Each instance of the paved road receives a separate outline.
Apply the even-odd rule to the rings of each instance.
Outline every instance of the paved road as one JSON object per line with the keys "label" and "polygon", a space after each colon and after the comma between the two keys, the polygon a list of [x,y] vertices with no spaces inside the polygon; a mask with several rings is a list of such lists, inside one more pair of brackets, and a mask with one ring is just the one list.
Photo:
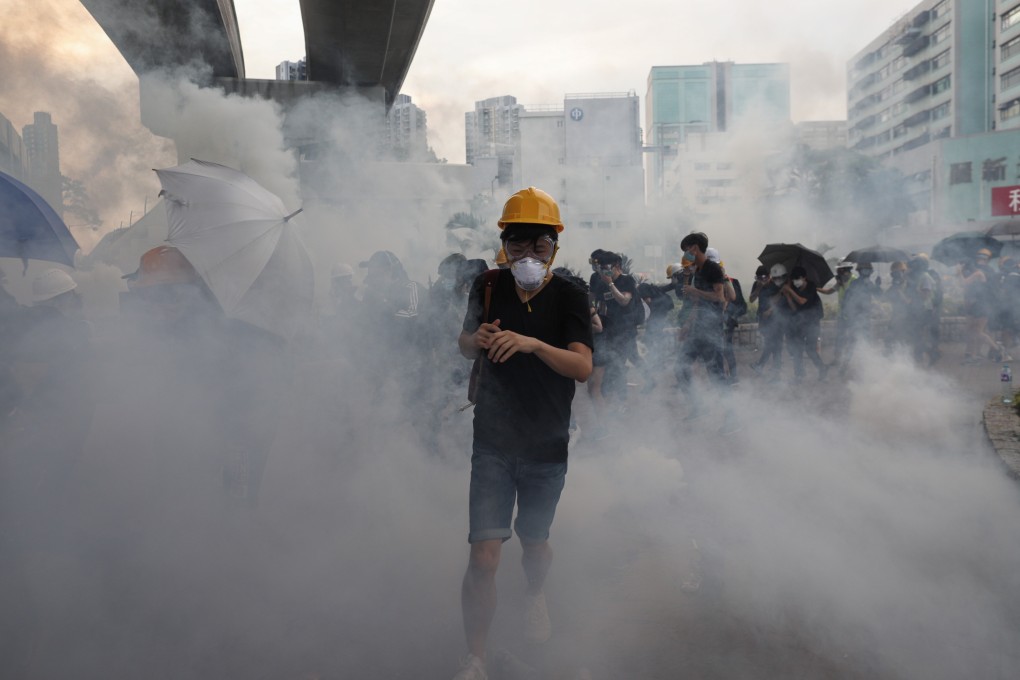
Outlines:
{"label": "paved road", "polygon": [[[634,399],[607,441],[590,443],[590,408],[582,388],[576,403],[583,436],[572,452],[570,472],[552,538],[557,557],[548,585],[555,637],[544,649],[525,646],[518,627],[523,586],[517,544],[508,542],[499,578],[501,601],[491,642],[521,662],[516,669],[493,668],[492,680],[547,679],[800,678],[1012,678],[1020,676],[1019,536],[1012,527],[1019,508],[1013,483],[995,466],[980,429],[981,406],[998,391],[997,364],[961,365],[961,346],[951,344],[929,374],[895,362],[862,371],[849,382],[768,383],[745,370],[752,354],[740,353],[741,383],[728,391],[704,394],[709,407],[702,418],[686,421],[686,402],[665,374],[651,393]],[[320,367],[303,375],[288,405],[266,475],[263,504],[253,513],[226,506],[218,497],[214,465],[180,463],[188,456],[161,448],[153,422],[125,423],[121,407],[101,403],[83,461],[79,511],[58,546],[14,567],[14,583],[30,604],[34,668],[55,670],[40,677],[124,677],[143,673],[150,678],[449,678],[462,651],[457,591],[466,556],[467,453],[470,413],[445,412],[438,459],[421,453],[419,430],[396,410],[343,408],[345,386]]]}

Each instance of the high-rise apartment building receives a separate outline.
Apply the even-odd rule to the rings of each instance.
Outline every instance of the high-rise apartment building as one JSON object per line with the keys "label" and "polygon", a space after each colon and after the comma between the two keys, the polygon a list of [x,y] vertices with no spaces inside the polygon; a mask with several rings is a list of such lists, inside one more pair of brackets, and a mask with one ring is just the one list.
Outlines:
{"label": "high-rise apartment building", "polygon": [[58,128],[52,122],[50,114],[45,112],[34,112],[34,123],[24,126],[22,134],[27,160],[27,183],[41,195],[59,215],[63,210],[62,185],[62,178],[60,170]]}
{"label": "high-rise apartment building", "polygon": [[644,174],[642,162],[642,134],[640,125],[639,98],[634,92],[623,93],[570,94],[565,97],[562,107],[528,107],[519,112],[520,139],[514,165],[514,186],[534,185],[547,190],[559,201],[565,219],[578,228],[624,228],[642,214],[644,199]]}
{"label": "high-rise apartment building", "polygon": [[475,110],[465,113],[466,162],[473,165],[478,158],[496,158],[498,162],[498,181],[500,186],[509,186],[513,177],[513,159],[520,137],[519,119],[524,107],[518,103],[514,96],[506,95],[475,102]]}
{"label": "high-rise apartment building", "polygon": [[284,61],[279,63],[276,68],[276,80],[304,81],[307,80],[307,70],[306,59],[303,58],[296,62]]}
{"label": "high-rise apartment building", "polygon": [[850,148],[878,158],[887,158],[923,146],[936,139],[981,133],[992,129],[992,82],[993,0],[925,0],[854,56],[847,65],[848,141]]}
{"label": "high-rise apartment building", "polygon": [[22,138],[13,125],[6,117],[0,114],[0,170],[24,182],[26,174],[27,159]]}
{"label": "high-rise apartment building", "polygon": [[423,110],[413,103],[411,97],[400,93],[396,98],[386,117],[385,145],[390,152],[401,160],[424,161],[428,155],[427,128],[427,115]]}
{"label": "high-rise apartment building", "polygon": [[790,121],[790,73],[788,64],[738,64],[731,62],[709,62],[699,65],[652,67],[648,77],[646,99],[646,124],[648,151],[648,167],[646,187],[650,198],[661,196],[665,188],[664,182],[680,148],[686,144],[688,135],[730,132],[740,127],[742,123],[788,126]]}

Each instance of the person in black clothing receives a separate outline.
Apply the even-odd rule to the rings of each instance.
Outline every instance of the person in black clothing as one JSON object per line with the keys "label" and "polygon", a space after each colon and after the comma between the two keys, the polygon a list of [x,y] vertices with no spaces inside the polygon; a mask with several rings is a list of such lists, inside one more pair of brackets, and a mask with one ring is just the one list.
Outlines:
{"label": "person in black clothing", "polygon": [[604,347],[606,351],[604,376],[602,395],[613,398],[618,404],[625,404],[627,397],[627,360],[631,361],[635,366],[639,365],[636,346],[637,326],[634,320],[632,305],[641,305],[635,279],[622,271],[622,258],[618,253],[605,252],[600,260],[601,268],[595,294],[604,304],[604,311],[600,308],[599,314],[603,323]]}
{"label": "person in black clothing", "polygon": [[[761,265],[756,269],[754,281],[748,299],[748,303],[752,304],[758,302],[760,294],[769,281],[769,269],[763,265]],[[763,314],[764,310],[763,306],[759,303],[756,309],[756,322],[758,326],[758,335],[756,335],[755,351],[759,350],[759,337],[762,333],[763,323]]]}
{"label": "person in black clothing", "polygon": [[760,373],[768,361],[772,358],[772,380],[778,379],[782,364],[783,341],[787,331],[787,324],[790,310],[780,293],[788,280],[788,273],[784,264],[776,264],[770,268],[768,281],[758,294],[760,329],[764,339],[762,354],[758,361],[749,365],[754,371]]}
{"label": "person in black clothing", "polygon": [[507,201],[498,225],[511,268],[500,272],[491,290],[489,309],[485,315],[485,280],[480,276],[473,285],[458,345],[464,357],[482,361],[475,410],[470,496],[470,556],[462,587],[462,611],[469,654],[456,680],[486,680],[486,641],[496,605],[495,577],[503,543],[510,538],[515,498],[518,512],[513,525],[524,549],[522,562],[528,581],[525,605],[525,639],[545,642],[552,635],[542,587],[553,556],[547,539],[566,473],[571,405],[577,381],[586,381],[592,371],[592,327],[587,296],[582,288],[550,272],[563,226],[556,203],[548,194],[532,187],[518,192]]}
{"label": "person in black clothing", "polygon": [[820,325],[824,312],[816,285],[808,280],[806,270],[800,266],[796,266],[792,269],[790,282],[783,286],[780,292],[791,311],[788,330],[789,348],[794,364],[794,382],[801,382],[804,377],[803,359],[806,354],[818,371],[818,380],[824,380],[828,369],[819,356],[817,349],[817,341],[820,336]]}
{"label": "person in black clothing", "polygon": [[698,360],[704,361],[709,375],[714,381],[723,382],[722,354],[722,342],[725,275],[719,265],[707,259],[708,237],[702,233],[693,233],[685,236],[681,243],[685,261],[689,262],[692,270],[690,281],[683,289],[684,304],[693,307],[680,330],[682,343],[678,359],[676,375],[679,388],[687,393],[692,405],[692,415],[698,411],[698,402],[691,388],[691,365]]}

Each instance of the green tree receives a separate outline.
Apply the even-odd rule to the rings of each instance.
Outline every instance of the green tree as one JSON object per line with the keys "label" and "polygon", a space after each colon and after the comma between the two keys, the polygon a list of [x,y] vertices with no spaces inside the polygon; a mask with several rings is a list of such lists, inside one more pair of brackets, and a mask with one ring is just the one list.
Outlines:
{"label": "green tree", "polygon": [[94,207],[86,188],[81,181],[64,176],[62,176],[62,198],[64,213],[75,217],[76,226],[83,225],[94,229],[99,227],[101,223],[98,212]]}

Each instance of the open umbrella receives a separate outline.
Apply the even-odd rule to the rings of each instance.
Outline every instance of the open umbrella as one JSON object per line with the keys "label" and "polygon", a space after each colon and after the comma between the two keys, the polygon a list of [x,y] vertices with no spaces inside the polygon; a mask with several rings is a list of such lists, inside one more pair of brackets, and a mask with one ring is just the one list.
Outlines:
{"label": "open umbrella", "polygon": [[314,287],[312,265],[306,249],[294,228],[292,219],[300,210],[289,214],[278,197],[241,172],[219,164],[194,159],[175,167],[156,171],[163,188],[168,218],[168,243],[180,250],[203,278],[227,316],[242,320],[286,338],[291,337],[310,313]]}
{"label": "open umbrella", "polygon": [[843,260],[860,264],[864,263],[887,262],[906,261],[910,258],[906,252],[899,249],[877,245],[855,250],[847,255]]}
{"label": "open umbrella", "polygon": [[74,267],[74,255],[79,247],[69,230],[56,212],[37,192],[8,174],[0,172],[0,257],[12,257],[21,259],[27,269],[27,259],[45,260]]}
{"label": "open umbrella", "polygon": [[939,241],[932,249],[932,258],[944,264],[951,265],[956,264],[962,261],[972,259],[981,248],[987,249],[992,253],[992,257],[997,257],[1003,247],[1003,243],[983,232],[974,231],[956,233]]}
{"label": "open umbrella", "polygon": [[816,251],[809,249],[798,243],[794,244],[776,243],[767,245],[758,257],[759,261],[768,268],[776,264],[783,264],[789,272],[794,266],[802,266],[806,270],[808,280],[819,286],[823,285],[832,279],[834,275],[829,265],[822,254]]}
{"label": "open umbrella", "polygon": [[1008,236],[1013,240],[1020,235],[1020,220],[1014,221],[1010,220],[997,223],[984,232],[986,236]]}

